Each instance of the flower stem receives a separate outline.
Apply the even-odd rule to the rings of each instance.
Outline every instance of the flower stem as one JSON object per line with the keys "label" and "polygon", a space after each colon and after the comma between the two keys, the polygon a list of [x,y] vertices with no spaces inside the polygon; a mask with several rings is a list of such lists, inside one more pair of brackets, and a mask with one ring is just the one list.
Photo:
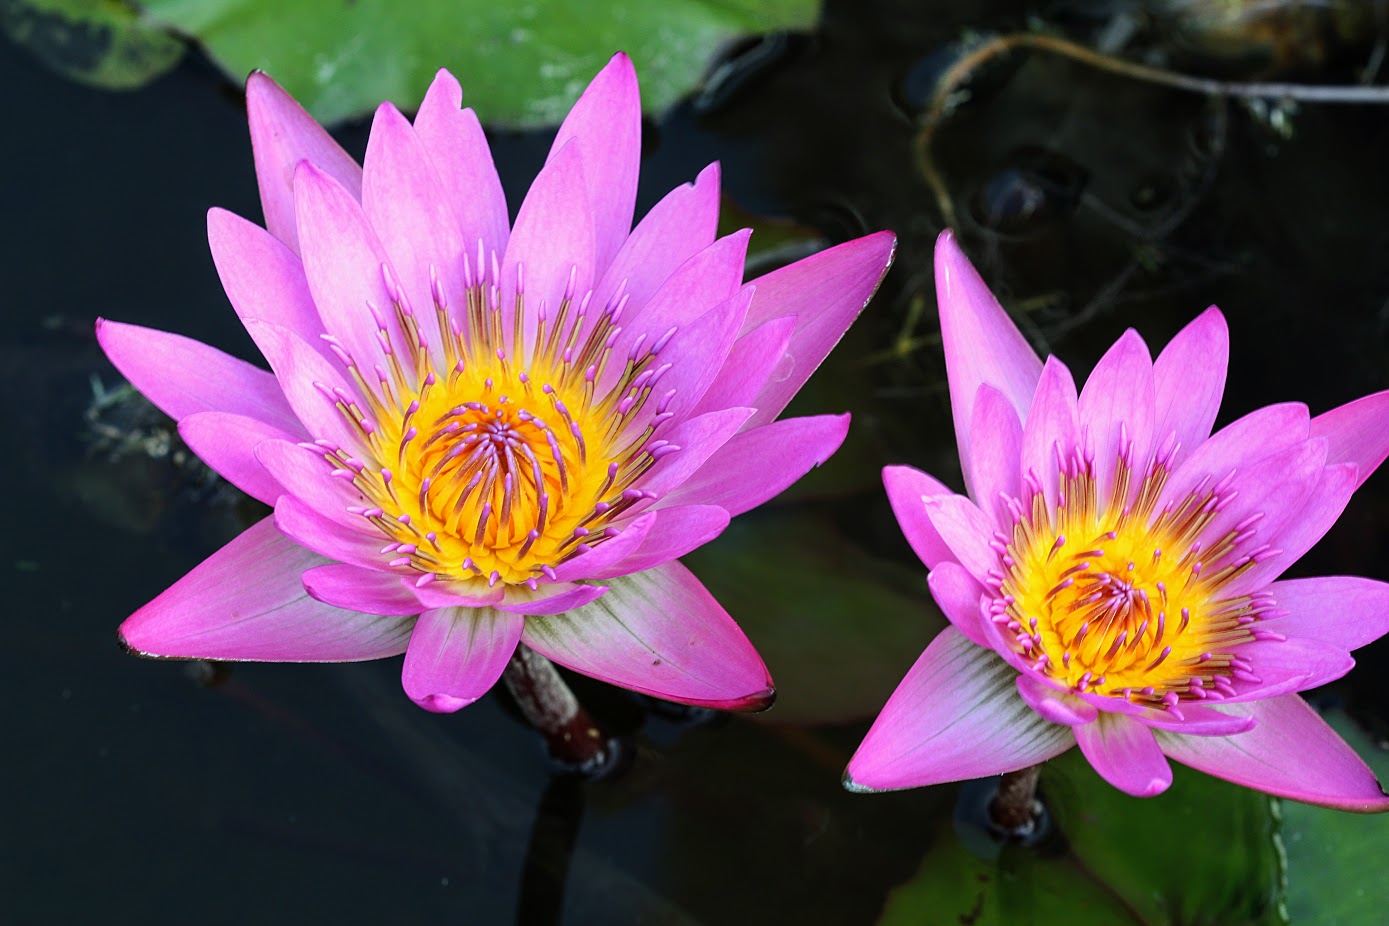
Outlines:
{"label": "flower stem", "polygon": [[523,645],[518,648],[501,676],[522,714],[545,738],[551,758],[563,768],[590,777],[600,777],[614,768],[621,751],[616,741],[604,734],[548,659]]}
{"label": "flower stem", "polygon": [[1041,766],[1035,765],[1020,770],[1004,774],[999,782],[997,791],[989,806],[989,820],[1004,836],[1027,838],[1042,817],[1043,807],[1036,797],[1036,788]]}

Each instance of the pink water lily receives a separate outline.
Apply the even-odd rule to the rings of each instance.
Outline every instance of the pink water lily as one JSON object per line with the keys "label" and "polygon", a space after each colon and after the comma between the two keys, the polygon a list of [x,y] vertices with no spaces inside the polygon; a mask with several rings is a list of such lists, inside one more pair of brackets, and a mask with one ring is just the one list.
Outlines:
{"label": "pink water lily", "polygon": [[1389,631],[1389,584],[1356,577],[1280,578],[1334,523],[1355,490],[1389,455],[1389,392],[1371,395],[1311,419],[1301,403],[1272,404],[1212,433],[1228,367],[1228,331],[1222,313],[1212,307],[1182,330],[1153,361],[1143,340],[1130,329],[1102,358],[1079,393],[1068,369],[1054,357],[1039,360],[947,231],[937,244],[936,275],[947,374],[967,496],[910,467],[889,467],[883,475],[893,508],[907,539],[928,568],[931,591],[952,623],[931,643],[889,700],[847,768],[844,784],[852,790],[887,790],[1020,771],[1078,745],[1092,766],[1113,785],[1138,797],[1159,794],[1172,782],[1169,758],[1238,784],[1306,802],[1365,812],[1389,809],[1373,773],[1296,693],[1341,677],[1354,663],[1348,653]]}
{"label": "pink water lily", "polygon": [[720,187],[717,165],[668,194],[632,229],[642,127],[632,62],[619,54],[593,80],[560,128],[547,160],[511,223],[486,138],[451,74],[440,71],[412,124],[388,103],[377,110],[362,167],[263,73],[249,78],[246,99],[266,228],[215,208],[207,218],[210,246],[224,289],[271,371],[176,334],[99,321],[99,341],[122,374],[178,422],[181,437],[215,471],[274,510],[122,624],[123,644],[142,655],[226,660],[348,661],[404,654],[403,686],[414,702],[434,711],[455,711],[489,690],[521,644],[581,673],[669,700],[728,709],[762,709],[774,696],[767,669],[740,629],[676,558],[720,534],[732,516],[767,501],[838,449],[848,426],[847,414],[774,420],[867,302],[891,260],[895,239],[885,232],[844,244],[744,284],[746,231],[715,239]]}

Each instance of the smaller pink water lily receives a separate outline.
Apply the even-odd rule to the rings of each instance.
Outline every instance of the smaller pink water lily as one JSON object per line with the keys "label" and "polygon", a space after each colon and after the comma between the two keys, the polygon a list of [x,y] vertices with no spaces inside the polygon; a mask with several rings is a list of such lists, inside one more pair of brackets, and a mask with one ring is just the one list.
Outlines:
{"label": "smaller pink water lily", "polygon": [[774,420],[868,301],[892,258],[892,234],[868,235],[744,284],[747,231],[715,239],[720,190],[717,165],[665,196],[633,229],[642,115],[632,62],[618,54],[573,106],[512,224],[483,130],[450,73],[440,71],[412,124],[388,103],[378,108],[362,167],[263,73],[247,83],[249,120],[266,228],[214,208],[207,219],[212,254],[229,299],[271,368],[266,371],[185,337],[130,325],[99,321],[98,336],[110,359],[137,388],[178,421],[181,436],[210,467],[275,510],[124,622],[119,633],[128,649],[149,656],[266,661],[350,661],[404,654],[403,689],[425,709],[450,712],[476,700],[497,681],[520,644],[581,673],[664,699],[726,709],[761,709],[774,697],[768,670],[738,626],[676,558],[718,535],[733,516],[773,497],[836,450],[847,432],[847,414]]}
{"label": "smaller pink water lily", "polygon": [[951,624],[930,644],[887,703],[848,766],[844,786],[863,791],[897,789],[1020,771],[1078,745],[1095,770],[1116,787],[1139,797],[1162,793],[1172,780],[1169,758],[1241,785],[1305,802],[1364,812],[1389,810],[1389,802],[1369,768],[1296,693],[1339,678],[1354,665],[1348,653],[1389,631],[1389,584],[1356,577],[1280,578],[1335,522],[1356,489],[1389,455],[1389,393],[1376,393],[1313,418],[1301,403],[1262,407],[1212,434],[1226,376],[1229,332],[1222,314],[1213,307],[1185,327],[1153,361],[1143,340],[1131,329],[1104,355],[1079,393],[1068,369],[1054,357],[1039,360],[947,231],[936,245],[936,279],[949,387],[967,496],[910,467],[889,467],[883,475],[891,503],[909,543],[930,570],[929,587]]}

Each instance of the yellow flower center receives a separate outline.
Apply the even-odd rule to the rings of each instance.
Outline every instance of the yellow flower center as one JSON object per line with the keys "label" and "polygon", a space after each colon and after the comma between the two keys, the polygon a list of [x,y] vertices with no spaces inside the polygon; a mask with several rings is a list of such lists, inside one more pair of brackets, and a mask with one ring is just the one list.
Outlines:
{"label": "yellow flower center", "polygon": [[1231,678],[1243,677],[1251,668],[1229,650],[1255,638],[1251,628],[1264,604],[1257,596],[1223,597],[1221,589],[1256,560],[1256,555],[1235,555],[1256,518],[1247,519],[1212,544],[1202,535],[1230,495],[1226,483],[1200,486],[1179,503],[1157,506],[1169,472],[1167,458],[1160,454],[1133,495],[1129,459],[1120,458],[1110,500],[1102,502],[1092,466],[1078,455],[1061,475],[1056,504],[1050,504],[1039,486],[1033,486],[1029,506],[1013,503],[1013,535],[997,537],[1002,563],[994,615],[1011,632],[1017,651],[1035,660],[1034,667],[1072,689],[1157,705],[1231,694]]}
{"label": "yellow flower center", "polygon": [[[381,552],[390,567],[417,573],[419,585],[441,579],[490,586],[502,583],[536,588],[539,578],[554,576],[554,567],[605,540],[610,522],[650,496],[631,485],[666,452],[678,449],[649,439],[667,414],[650,415],[643,430],[632,428],[664,370],[652,362],[674,331],[652,344],[636,343],[617,382],[599,394],[626,299],[621,290],[601,309],[590,313],[588,297],[576,302],[570,291],[552,316],[540,310],[537,329],[526,338],[524,301],[518,297],[509,341],[504,331],[498,288],[488,279],[468,286],[465,323],[455,324],[437,284],[433,295],[444,357],[436,357],[426,346],[402,290],[386,272],[399,334],[394,336],[378,316],[378,332],[386,350],[387,368],[369,381],[357,362],[335,342],[329,342],[349,369],[366,408],[339,394],[337,407],[366,448],[366,459],[354,460],[344,448],[325,448],[326,460],[367,498],[365,507],[351,509],[374,523],[388,542]],[[507,346],[529,344],[529,358],[517,364]]]}

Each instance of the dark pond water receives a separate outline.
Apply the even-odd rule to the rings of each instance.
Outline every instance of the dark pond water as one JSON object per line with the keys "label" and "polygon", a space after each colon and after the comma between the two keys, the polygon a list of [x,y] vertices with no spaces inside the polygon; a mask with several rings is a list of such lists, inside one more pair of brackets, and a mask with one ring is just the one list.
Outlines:
{"label": "dark pond water", "polygon": [[[950,479],[955,467],[930,280],[930,245],[943,223],[941,201],[921,172],[919,128],[931,86],[965,27],[1007,31],[1044,12],[1081,37],[1097,35],[1124,3],[830,3],[822,32],[762,46],[733,91],[683,106],[648,132],[639,209],[719,158],[732,204],[796,241],[893,227],[903,243],[886,287],[802,403],[803,409],[856,411],[854,440],[794,503],[760,515],[727,542],[750,554],[801,525],[836,551],[844,589],[892,586],[899,614],[839,601],[832,631],[814,614],[746,618],[781,685],[781,704],[767,717],[692,722],[594,686],[581,686],[599,714],[634,737],[637,759],[622,779],[586,785],[553,781],[539,743],[498,696],[447,717],[418,711],[399,690],[399,660],[348,666],[239,665],[223,684],[201,685],[194,666],[140,661],[117,650],[116,624],[259,515],[255,509],[158,444],[165,425],[128,404],[91,411],[119,381],[90,336],[96,315],[175,330],[252,358],[254,351],[222,296],[202,232],[208,206],[260,214],[238,89],[197,59],[139,93],[109,94],[63,82],[12,46],[0,47],[5,109],[0,391],[4,430],[6,644],[0,666],[7,706],[0,844],[0,919],[6,922],[753,923],[871,923],[949,825],[956,787],[870,797],[843,794],[838,776],[876,709],[938,625],[874,480],[883,462],[910,462]],[[1047,56],[1013,54],[979,69],[970,100],[938,128],[928,148],[968,250],[1038,343],[1084,371],[1128,325],[1157,346],[1210,302],[1223,306],[1233,329],[1232,365],[1222,421],[1274,400],[1303,399],[1317,412],[1389,384],[1389,107],[1303,105],[1287,137],[1244,106],[1123,79]],[[1380,473],[1298,571],[1389,577],[1389,479]],[[1320,61],[1284,64],[1287,78],[1349,81],[1373,51],[1374,32],[1319,38]],[[1371,726],[1386,719],[1388,644],[1360,651],[1360,667],[1334,692]],[[544,157],[549,137],[495,134],[492,146],[513,207]],[[1179,60],[1230,76],[1259,76],[1263,65],[1210,57],[1188,42]],[[1266,922],[1268,897],[1234,900],[1247,922]],[[366,128],[348,125],[339,138],[359,155]],[[843,646],[844,665],[816,661]],[[805,620],[805,649],[788,621]]]}

